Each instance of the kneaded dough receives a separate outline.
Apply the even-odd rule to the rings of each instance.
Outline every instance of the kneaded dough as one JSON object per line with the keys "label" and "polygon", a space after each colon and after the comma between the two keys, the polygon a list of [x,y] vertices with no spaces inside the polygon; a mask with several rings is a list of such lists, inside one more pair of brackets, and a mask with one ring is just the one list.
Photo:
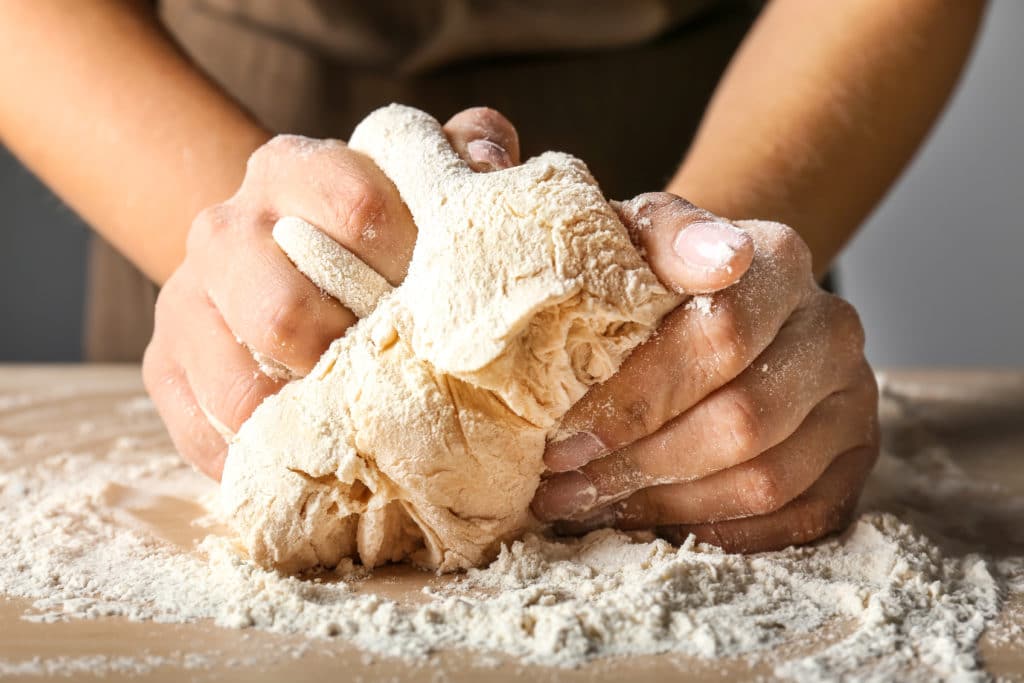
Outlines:
{"label": "kneaded dough", "polygon": [[370,156],[396,185],[419,230],[406,281],[382,298],[374,310],[329,347],[311,373],[263,402],[231,442],[221,487],[222,508],[255,561],[287,571],[334,565],[349,556],[369,566],[406,559],[440,572],[477,566],[489,559],[499,546],[534,523],[527,509],[539,482],[546,439],[556,431],[560,418],[588,387],[606,379],[681,298],[663,287],[633,246],[626,231],[582,161],[561,153],[547,152],[513,169],[475,174],[452,149],[435,118],[415,109],[392,104],[371,114],[354,131],[349,146]]}

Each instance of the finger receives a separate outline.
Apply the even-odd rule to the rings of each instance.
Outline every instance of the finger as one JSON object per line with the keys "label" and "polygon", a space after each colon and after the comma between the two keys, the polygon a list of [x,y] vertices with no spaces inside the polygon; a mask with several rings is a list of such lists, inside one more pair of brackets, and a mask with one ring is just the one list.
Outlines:
{"label": "finger", "polygon": [[754,242],[745,231],[671,193],[660,192],[644,194],[617,205],[620,216],[629,229],[635,243],[643,250],[646,260],[662,282],[669,288],[682,293],[697,294],[717,291],[736,283],[749,268],[754,255]]}
{"label": "finger", "polygon": [[301,272],[323,291],[334,298],[360,318],[368,317],[383,297],[394,290],[384,278],[349,251],[315,228],[298,217],[286,216],[275,223],[272,233],[274,240]]}
{"label": "finger", "polygon": [[444,124],[443,129],[449,141],[458,154],[477,172],[487,172],[509,168],[520,164],[520,151],[518,134],[514,126],[501,114],[495,110],[485,107],[475,107],[458,112]]}
{"label": "finger", "polygon": [[275,243],[270,230],[240,231],[235,225],[250,219],[233,215],[231,206],[223,206],[203,212],[194,226],[189,241],[189,257],[195,262],[197,275],[207,295],[233,334],[257,354],[281,365],[295,375],[303,376],[311,369],[328,345],[356,321],[355,316],[338,302],[327,296],[298,270]]}
{"label": "finger", "polygon": [[811,291],[810,256],[806,246],[792,230],[772,224],[752,227],[750,232],[755,241],[756,255],[747,273],[736,285],[709,297],[698,297],[667,315],[654,336],[631,353],[612,379],[592,388],[563,418],[557,438],[546,449],[544,460],[550,471],[561,472],[575,469],[650,434],[735,377],[775,339],[780,328]]}
{"label": "finger", "polygon": [[829,396],[812,411],[791,437],[753,459],[704,478],[681,484],[670,484],[646,488],[578,523],[569,523],[559,530],[580,533],[599,527],[610,526],[625,529],[644,529],[667,524],[696,524],[768,514],[779,509],[810,488],[838,455],[857,447],[877,443],[876,394],[873,381],[869,379],[851,389]]}
{"label": "finger", "polygon": [[400,190],[405,204],[418,217],[435,215],[448,199],[447,192],[463,192],[464,183],[470,181],[474,173],[470,166],[455,150],[438,121],[424,112],[401,105],[391,105],[370,114],[356,127],[350,138],[350,146],[368,155]]}
{"label": "finger", "polygon": [[577,471],[559,474],[544,481],[534,500],[535,513],[543,520],[572,518],[651,486],[692,481],[749,460],[787,439],[825,397],[855,383],[855,374],[862,365],[862,358],[847,339],[859,329],[852,318],[845,329],[834,328],[823,333],[822,323],[834,317],[832,298],[822,296],[816,304],[797,311],[775,340],[742,374],[655,433],[605,457],[592,461]]}
{"label": "finger", "polygon": [[156,340],[147,347],[143,365],[143,379],[147,390],[170,435],[176,449],[183,458],[204,474],[219,481],[227,451],[227,444],[221,435],[207,420],[195,399],[183,370],[175,364],[161,341]]}
{"label": "finger", "polygon": [[878,455],[878,446],[863,446],[847,452],[836,459],[824,474],[808,491],[777,511],[767,515],[705,524],[658,528],[660,534],[677,544],[683,543],[689,534],[693,534],[698,542],[715,545],[730,553],[747,553],[771,551],[814,541],[825,535],[845,528],[850,522],[866,478]]}
{"label": "finger", "polygon": [[282,216],[297,216],[321,230],[395,285],[404,279],[416,239],[416,228],[411,216],[393,183],[369,158],[336,140],[314,140],[297,136],[277,136],[250,157],[245,180],[235,200],[242,205],[262,206],[270,202],[270,213],[260,217],[267,228]]}
{"label": "finger", "polygon": [[230,437],[236,432],[265,398],[277,392],[284,384],[284,380],[272,379],[262,372],[249,350],[239,344],[214,306],[198,287],[192,288],[186,286],[174,303],[180,307],[179,315],[188,315],[189,333],[177,335],[174,344],[174,356],[179,366],[183,368],[196,402],[214,428]]}

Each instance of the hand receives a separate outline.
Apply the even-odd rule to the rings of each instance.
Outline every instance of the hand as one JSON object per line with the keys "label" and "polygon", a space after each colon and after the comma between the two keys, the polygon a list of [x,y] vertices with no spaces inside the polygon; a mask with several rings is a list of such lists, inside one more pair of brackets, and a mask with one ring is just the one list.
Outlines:
{"label": "hand", "polygon": [[[695,297],[668,315],[653,338],[636,350],[610,380],[592,389],[564,418],[560,432],[568,437],[549,444],[544,460],[554,475],[543,482],[533,502],[534,513],[543,521],[567,520],[558,525],[564,532],[577,533],[601,526],[632,529],[657,527],[678,542],[688,534],[731,551],[752,552],[808,542],[846,525],[864,482],[878,454],[877,387],[863,353],[863,330],[852,306],[820,289],[812,280],[810,252],[792,229],[772,222],[740,223],[755,246],[748,272],[734,285],[713,295]],[[693,292],[692,274],[667,247],[675,236],[713,219],[673,195],[645,195],[622,206],[623,218],[632,226],[646,226],[648,260],[663,282]],[[738,252],[737,246],[706,245],[693,253],[725,257]]]}
{"label": "hand", "polygon": [[[335,140],[315,140],[294,136],[278,136],[256,151],[249,160],[242,186],[231,199],[202,211],[191,226],[185,259],[165,285],[157,302],[154,334],[143,360],[143,378],[179,452],[204,473],[219,480],[229,439],[265,397],[276,392],[289,379],[307,374],[330,343],[357,320],[353,313],[325,294],[300,273],[273,241],[271,231],[278,218],[287,215],[299,216],[348,249],[395,286],[403,280],[416,238],[416,229],[394,186],[370,159]],[[516,131],[506,119],[492,109],[476,108],[460,112],[443,127],[455,148],[476,171],[496,170],[518,164],[519,149]]]}

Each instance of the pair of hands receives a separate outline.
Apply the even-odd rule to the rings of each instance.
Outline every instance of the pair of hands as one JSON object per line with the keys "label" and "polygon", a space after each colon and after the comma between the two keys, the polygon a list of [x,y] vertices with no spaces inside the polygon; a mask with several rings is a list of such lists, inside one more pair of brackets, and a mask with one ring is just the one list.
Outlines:
{"label": "pair of hands", "polygon": [[[632,354],[613,378],[594,388],[565,415],[559,437],[544,454],[551,475],[542,482],[533,504],[534,514],[572,534],[600,526],[651,528],[682,538],[689,533],[732,551],[758,551],[810,541],[845,525],[878,451],[876,383],[863,355],[863,332],[853,308],[814,284],[809,251],[792,229],[773,223],[745,222],[741,229],[668,193],[651,193],[620,204],[618,212],[657,275],[668,287],[698,296],[666,316],[656,335]],[[143,377],[179,451],[206,474],[219,479],[227,449],[227,441],[264,398],[310,370],[326,347],[357,319],[303,276],[272,240],[271,229],[280,216],[297,215],[321,229],[395,285],[403,280],[416,238],[416,227],[393,185],[369,159],[340,143],[280,135],[253,154],[237,195],[199,214],[190,231],[186,259],[161,291],[154,334],[143,363]],[[512,124],[491,109],[461,111],[443,127],[453,146],[478,173],[519,164],[518,138]]]}

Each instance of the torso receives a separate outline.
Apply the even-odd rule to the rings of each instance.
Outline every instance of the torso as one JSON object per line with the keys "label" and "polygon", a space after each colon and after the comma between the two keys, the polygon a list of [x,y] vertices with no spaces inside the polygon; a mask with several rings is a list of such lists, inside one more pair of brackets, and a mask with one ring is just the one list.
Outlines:
{"label": "torso", "polygon": [[[466,106],[487,105],[504,112],[519,130],[525,158],[548,149],[567,151],[585,160],[609,197],[622,198],[662,188],[683,156],[717,80],[756,13],[757,3],[702,0],[435,0],[376,0],[372,3],[337,0],[162,0],[160,10],[166,26],[193,59],[272,130],[343,139],[366,113],[396,101],[423,109],[443,120]],[[104,316],[89,315],[86,346],[92,360],[138,360],[151,324],[151,298],[136,304],[92,306]],[[93,296],[118,297],[126,275],[117,272],[118,287],[103,285],[104,273],[94,273]],[[130,344],[116,348],[107,343],[115,329],[123,340],[126,325],[141,328]],[[118,270],[106,262],[104,271]]]}

